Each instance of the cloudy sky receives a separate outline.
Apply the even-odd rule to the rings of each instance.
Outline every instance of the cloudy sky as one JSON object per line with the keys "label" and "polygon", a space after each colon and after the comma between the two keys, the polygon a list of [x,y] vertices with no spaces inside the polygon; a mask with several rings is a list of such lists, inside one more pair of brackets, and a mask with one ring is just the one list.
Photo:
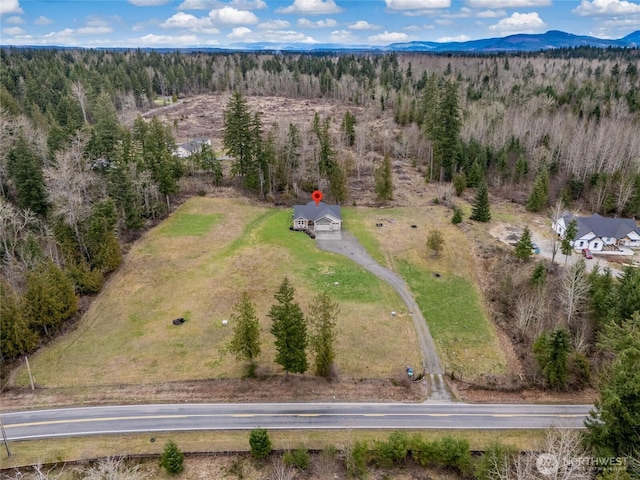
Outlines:
{"label": "cloudy sky", "polygon": [[0,0],[0,45],[55,45],[97,47],[158,47],[225,46],[246,42],[326,43],[384,45],[395,42],[421,40],[445,42],[504,36],[515,33],[542,33],[549,30],[558,30],[606,38],[619,38],[640,28],[640,0],[212,0]]}

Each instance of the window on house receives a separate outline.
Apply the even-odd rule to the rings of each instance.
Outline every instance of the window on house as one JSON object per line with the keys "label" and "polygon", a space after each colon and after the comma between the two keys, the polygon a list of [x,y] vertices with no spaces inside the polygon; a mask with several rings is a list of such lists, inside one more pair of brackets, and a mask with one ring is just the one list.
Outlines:
{"label": "window on house", "polygon": [[584,245],[584,241],[580,241],[579,243],[579,247],[583,247]]}
{"label": "window on house", "polygon": [[599,248],[599,243],[594,243],[593,248],[595,249]]}

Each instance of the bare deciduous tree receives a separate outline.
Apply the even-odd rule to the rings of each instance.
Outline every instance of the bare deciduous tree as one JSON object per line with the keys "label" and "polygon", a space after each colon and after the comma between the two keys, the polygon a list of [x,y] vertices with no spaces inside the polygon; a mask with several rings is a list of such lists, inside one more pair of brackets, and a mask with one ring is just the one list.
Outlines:
{"label": "bare deciduous tree", "polygon": [[579,315],[588,298],[589,290],[588,274],[586,270],[586,266],[583,259],[581,259],[565,268],[561,281],[561,301],[564,307],[566,318],[566,324],[571,327],[575,322],[575,317]]}

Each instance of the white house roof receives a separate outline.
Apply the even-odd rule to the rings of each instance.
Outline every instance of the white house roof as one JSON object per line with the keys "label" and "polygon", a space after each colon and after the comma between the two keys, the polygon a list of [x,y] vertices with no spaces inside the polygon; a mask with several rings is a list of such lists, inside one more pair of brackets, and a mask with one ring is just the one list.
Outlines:
{"label": "white house roof", "polygon": [[328,205],[323,202],[319,202],[317,206],[313,200],[305,205],[294,205],[294,219],[303,218],[315,221],[327,215],[331,216],[341,221],[341,216],[340,207],[337,205]]}
{"label": "white house roof", "polygon": [[571,215],[564,216],[563,219],[566,226],[572,219],[576,220],[578,231],[575,238],[580,238],[592,232],[600,238],[607,237],[619,239],[624,237],[633,232],[640,235],[640,227],[638,227],[634,219],[618,218],[613,218],[603,217],[597,214],[587,217],[575,217]]}

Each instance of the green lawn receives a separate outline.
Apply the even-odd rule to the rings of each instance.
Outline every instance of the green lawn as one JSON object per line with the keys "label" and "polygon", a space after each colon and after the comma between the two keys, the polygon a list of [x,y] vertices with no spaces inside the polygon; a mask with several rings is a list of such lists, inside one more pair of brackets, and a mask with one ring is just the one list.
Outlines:
{"label": "green lawn", "polygon": [[159,231],[161,234],[172,237],[187,236],[201,236],[209,232],[215,223],[222,219],[222,214],[195,214],[184,213],[170,217],[165,221]]}

